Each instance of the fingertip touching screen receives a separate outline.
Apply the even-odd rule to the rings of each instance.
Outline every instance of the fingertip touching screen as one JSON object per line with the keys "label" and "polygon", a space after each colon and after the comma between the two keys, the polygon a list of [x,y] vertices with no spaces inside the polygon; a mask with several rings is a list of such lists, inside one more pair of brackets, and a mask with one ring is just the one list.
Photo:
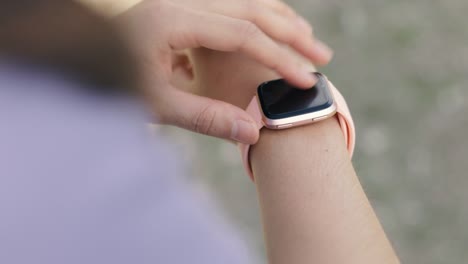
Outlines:
{"label": "fingertip touching screen", "polygon": [[328,108],[333,105],[333,98],[326,77],[319,73],[312,73],[317,76],[318,80],[317,84],[313,87],[306,90],[298,89],[284,81],[283,79],[271,81],[261,84],[258,89],[258,95],[261,107],[266,117],[273,119],[278,119],[310,113],[322,110]]}

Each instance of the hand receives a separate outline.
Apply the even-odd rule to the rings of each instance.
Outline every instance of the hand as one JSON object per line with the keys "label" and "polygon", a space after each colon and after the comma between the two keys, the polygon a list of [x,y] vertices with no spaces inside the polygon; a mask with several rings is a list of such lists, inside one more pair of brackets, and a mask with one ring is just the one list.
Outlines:
{"label": "hand", "polygon": [[[176,57],[174,61],[184,62],[175,64],[173,77],[175,85],[198,95],[225,102],[236,106],[242,109],[246,109],[256,92],[257,86],[264,81],[282,78],[278,74],[265,66],[238,52],[221,52],[200,48],[198,49],[193,49],[188,52],[181,53]],[[313,64],[305,60],[292,50],[288,49],[289,54],[309,67],[309,73],[317,71]]]}
{"label": "hand", "polygon": [[305,88],[311,87],[315,81],[307,69],[293,57],[289,56],[285,48],[276,42],[289,46],[308,59],[318,64],[327,64],[332,55],[330,49],[320,42],[313,39],[312,30],[304,20],[296,15],[289,7],[278,0],[220,0],[216,1],[206,0],[146,0],[134,7],[119,18],[134,42],[139,54],[143,68],[147,94],[162,123],[175,125],[204,134],[254,144],[258,139],[258,132],[251,117],[243,110],[230,104],[184,92],[171,85],[172,66],[172,53],[177,50],[200,47],[227,52],[238,51],[254,59],[260,63],[274,70],[294,85]]}

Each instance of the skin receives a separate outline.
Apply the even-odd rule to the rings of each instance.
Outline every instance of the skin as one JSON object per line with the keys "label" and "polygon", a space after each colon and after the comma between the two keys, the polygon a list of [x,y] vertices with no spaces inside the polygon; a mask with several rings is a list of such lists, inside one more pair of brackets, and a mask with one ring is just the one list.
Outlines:
{"label": "skin", "polygon": [[[280,131],[262,129],[258,143],[251,148],[251,161],[260,203],[267,252],[269,263],[275,264],[330,263],[400,263],[381,226],[363,190],[353,167],[338,123],[335,117],[324,121],[309,125]],[[195,93],[219,100],[223,100],[243,108],[248,105],[259,83],[278,77],[276,73],[243,55],[224,53],[203,49],[191,51],[188,55],[178,54],[185,58],[185,63],[176,66],[180,77],[175,81]]]}
{"label": "skin", "polygon": [[[262,129],[259,142],[251,149],[251,161],[260,203],[269,262],[273,264],[330,263],[400,263],[397,258],[360,184],[350,160],[339,126],[335,117],[318,123],[281,131]],[[153,35],[151,31],[145,32],[145,22],[165,23],[174,22],[171,16],[182,14],[182,21],[189,22],[194,15],[197,5],[189,6],[195,2],[157,1],[148,1],[125,14],[120,23],[132,34],[136,34],[135,40],[147,43],[148,50],[144,50],[147,74],[151,77],[160,70],[167,75],[153,77],[154,85],[162,85],[160,90],[148,98],[150,102],[166,108],[162,113],[163,121],[165,111],[174,112],[186,103],[202,105],[201,110],[213,105],[209,112],[196,112],[201,108],[184,108],[183,111],[195,110],[195,117],[201,117],[202,124],[195,123],[195,127],[204,127],[204,122],[213,123],[214,117],[229,115],[233,107],[244,109],[252,98],[256,86],[261,82],[279,77],[281,70],[273,71],[265,66],[265,58],[255,57],[255,47],[249,51],[242,47],[228,48],[229,53],[200,49],[189,52],[174,52],[174,48],[189,46],[183,39],[196,39],[195,44],[201,44],[195,27],[181,34],[180,25],[174,25],[175,39],[167,38],[167,28],[161,27],[162,42],[151,41],[142,36]],[[222,10],[223,4],[212,7],[220,16],[240,16],[239,20],[249,21],[249,16],[242,17],[244,9],[223,1],[230,10]],[[261,0],[257,2],[273,11],[286,16],[295,14],[278,1]],[[274,55],[285,65],[294,66],[289,61],[302,57],[292,54]],[[175,125],[181,120],[201,120],[182,112],[173,116]],[[267,18],[263,22],[257,18],[259,30],[269,24]],[[218,129],[217,125],[208,127],[207,134]],[[293,49],[301,52],[300,44],[294,42]],[[220,44],[215,38],[213,42],[207,41],[207,46]],[[149,19],[154,15],[161,15],[161,21]],[[240,49],[243,53],[231,52]],[[271,33],[271,37],[282,38]],[[246,54],[257,59],[253,61]],[[173,104],[163,103],[162,99]]]}
{"label": "skin", "polygon": [[[252,120],[242,111],[250,101],[259,83],[282,76],[298,86],[307,87],[312,83],[304,78],[304,71],[310,71],[309,61],[320,63],[327,62],[331,56],[331,52],[321,60],[314,57],[326,50],[315,42],[285,34],[286,24],[298,19],[283,19],[282,25],[269,28],[279,16],[295,16],[294,12],[277,0],[241,1],[228,1],[211,5],[203,0],[182,1],[146,1],[124,14],[122,21],[132,39],[142,43],[139,48],[143,55],[144,78],[148,84],[148,98],[158,112],[163,122],[218,137],[251,143],[257,142],[259,135],[248,128]],[[260,140],[251,149],[251,162],[256,182],[262,215],[268,259],[270,263],[400,263],[365,195],[354,170],[336,119],[331,118],[318,123],[282,131],[260,130]],[[196,49],[189,52],[175,52],[182,49],[201,46],[212,50]],[[171,27],[159,27],[158,32],[147,24],[165,25],[170,23]],[[310,36],[311,31],[303,26],[301,36]],[[239,120],[244,122],[242,129],[235,128]],[[282,29],[284,33],[274,32],[276,28]],[[231,134],[237,129],[241,134]]]}
{"label": "skin", "polygon": [[261,206],[268,256],[271,263],[310,263],[310,259],[315,263],[398,263],[398,260],[360,184],[350,160],[338,122],[334,117],[325,121],[303,127],[282,131],[263,130],[259,141],[252,149],[251,159]]}
{"label": "skin", "polygon": [[251,117],[242,109],[226,101],[221,101],[185,92],[173,83],[173,53],[185,49],[202,47],[219,51],[243,54],[272,70],[292,83],[303,89],[312,87],[316,80],[308,71],[306,66],[295,58],[287,55],[287,48],[294,49],[305,58],[317,64],[327,64],[332,56],[331,50],[324,44],[313,37],[311,26],[288,6],[278,0],[144,0],[119,16],[115,20],[133,45],[139,58],[146,95],[161,123],[174,125],[197,132],[213,136],[252,144],[257,142],[259,134]]}

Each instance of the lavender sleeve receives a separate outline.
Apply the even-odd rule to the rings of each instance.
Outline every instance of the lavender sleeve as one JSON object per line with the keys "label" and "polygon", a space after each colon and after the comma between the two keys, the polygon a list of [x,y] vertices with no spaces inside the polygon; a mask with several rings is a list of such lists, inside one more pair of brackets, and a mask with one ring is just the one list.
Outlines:
{"label": "lavender sleeve", "polygon": [[148,117],[138,100],[117,96],[103,96],[87,92],[71,82],[42,73],[37,73],[0,66],[0,263],[17,264],[35,263],[54,264],[111,264],[129,263],[133,264],[160,263],[175,264],[190,263],[211,264],[251,263],[247,248],[231,227],[222,220],[212,206],[202,201],[183,181],[184,174],[176,154],[164,140],[151,136],[145,124]]}

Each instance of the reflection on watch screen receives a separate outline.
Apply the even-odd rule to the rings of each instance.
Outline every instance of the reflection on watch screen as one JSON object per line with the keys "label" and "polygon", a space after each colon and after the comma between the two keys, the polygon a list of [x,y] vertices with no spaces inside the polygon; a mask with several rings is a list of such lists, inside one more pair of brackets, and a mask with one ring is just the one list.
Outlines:
{"label": "reflection on watch screen", "polygon": [[258,93],[262,109],[266,116],[273,119],[282,118],[318,111],[330,107],[333,102],[328,85],[328,82],[323,75],[316,73],[318,80],[317,84],[310,89],[302,90],[295,88],[283,80],[277,80],[268,82],[261,85],[258,90]]}

